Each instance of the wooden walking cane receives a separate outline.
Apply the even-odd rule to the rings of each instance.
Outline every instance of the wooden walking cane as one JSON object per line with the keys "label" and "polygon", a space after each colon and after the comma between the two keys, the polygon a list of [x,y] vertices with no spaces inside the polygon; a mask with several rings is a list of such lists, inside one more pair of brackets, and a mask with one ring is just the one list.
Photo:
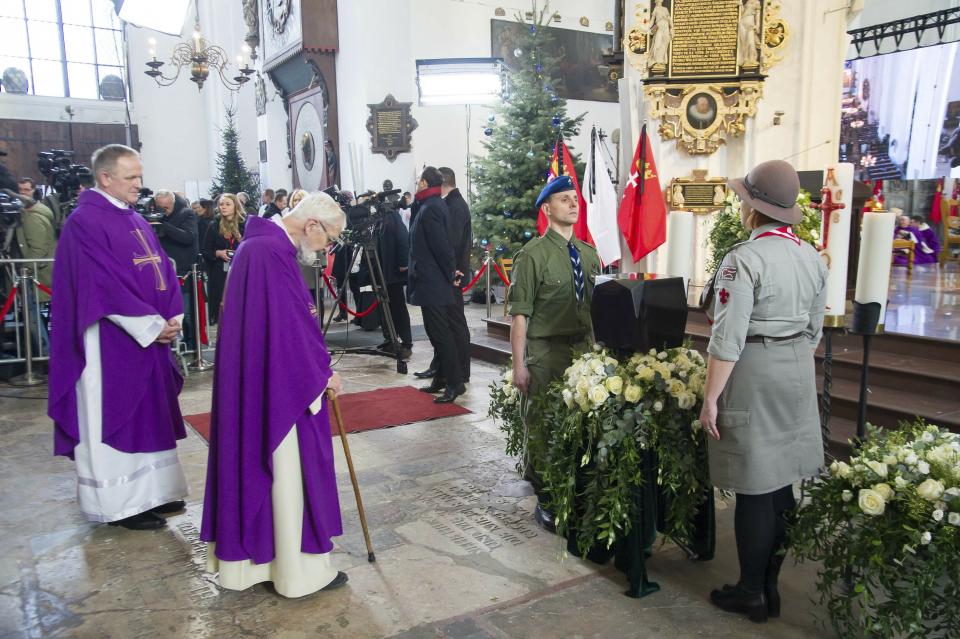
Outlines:
{"label": "wooden walking cane", "polygon": [[366,546],[368,553],[368,562],[375,562],[376,560],[369,533],[359,487],[353,464],[349,446],[339,405],[335,394],[332,390],[328,390],[327,394],[333,408],[337,425],[357,503],[359,515]]}

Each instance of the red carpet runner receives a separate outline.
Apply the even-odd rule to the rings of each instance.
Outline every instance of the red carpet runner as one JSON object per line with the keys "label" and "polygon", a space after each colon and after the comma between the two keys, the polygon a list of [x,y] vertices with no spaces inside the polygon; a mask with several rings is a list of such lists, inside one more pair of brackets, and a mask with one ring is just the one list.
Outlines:
{"label": "red carpet runner", "polygon": [[[435,404],[432,399],[436,396],[421,392],[410,386],[402,386],[371,391],[343,394],[338,399],[340,405],[346,431],[350,433],[389,427],[466,414],[472,412],[456,404]],[[210,412],[188,416],[184,418],[200,436],[209,442],[210,430]],[[337,432],[335,424],[331,422],[331,434],[336,436]]]}

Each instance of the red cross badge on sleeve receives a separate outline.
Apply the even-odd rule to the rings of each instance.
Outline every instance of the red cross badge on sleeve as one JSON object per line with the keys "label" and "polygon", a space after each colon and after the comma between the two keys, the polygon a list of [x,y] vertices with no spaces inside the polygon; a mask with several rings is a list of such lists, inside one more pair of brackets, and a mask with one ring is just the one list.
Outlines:
{"label": "red cross badge on sleeve", "polygon": [[730,293],[724,288],[718,292],[720,302],[725,305],[729,301]]}

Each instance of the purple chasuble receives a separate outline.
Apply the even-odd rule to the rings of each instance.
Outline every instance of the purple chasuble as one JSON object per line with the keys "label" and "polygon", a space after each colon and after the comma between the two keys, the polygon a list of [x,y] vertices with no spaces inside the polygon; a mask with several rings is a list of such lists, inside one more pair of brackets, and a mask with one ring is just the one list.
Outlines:
{"label": "purple chasuble", "polygon": [[[940,249],[939,241],[933,228],[928,226],[925,230],[918,228],[913,232],[919,241],[916,247],[915,256],[915,264],[925,264],[936,263],[938,260]],[[932,252],[927,253],[924,249],[924,246]]]}
{"label": "purple chasuble", "polygon": [[186,435],[177,398],[183,383],[169,345],[152,344],[143,349],[129,334],[106,318],[110,315],[138,317],[157,314],[167,320],[183,313],[183,305],[176,273],[148,223],[131,208],[118,208],[97,192],[87,190],[80,195],[78,207],[68,217],[57,246],[53,282],[48,414],[55,424],[54,453],[72,458],[74,449],[79,442],[76,385],[86,365],[84,333],[91,325],[99,324],[102,376],[102,442],[125,453],[154,452],[171,449]]}
{"label": "purple chasuble", "polygon": [[326,399],[322,411],[312,416],[308,407],[323,393],[332,374],[330,359],[318,324],[315,305],[301,275],[296,250],[284,229],[269,220],[253,217],[248,220],[244,239],[233,258],[225,289],[218,334],[211,420],[211,433],[201,539],[216,544],[216,556],[223,561],[251,560],[259,565],[274,560],[273,508],[272,503],[273,453],[296,424],[304,495],[304,511],[301,550],[306,553],[327,553],[333,549],[331,538],[342,534],[342,528]]}

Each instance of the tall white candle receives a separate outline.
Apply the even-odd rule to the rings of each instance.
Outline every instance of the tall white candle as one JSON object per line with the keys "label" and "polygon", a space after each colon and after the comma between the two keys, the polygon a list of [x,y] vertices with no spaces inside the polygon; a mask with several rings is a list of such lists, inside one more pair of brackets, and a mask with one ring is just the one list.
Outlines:
{"label": "tall white candle", "polygon": [[863,216],[855,297],[855,301],[861,303],[879,302],[881,307],[878,325],[883,326],[888,295],[894,230],[897,216],[892,212],[867,212]]}
{"label": "tall white candle", "polygon": [[842,326],[845,309],[849,255],[849,243],[852,214],[852,199],[854,172],[854,166],[850,163],[838,163],[828,166],[824,174],[824,187],[830,190],[833,205],[843,205],[843,207],[823,211],[820,235],[820,242],[824,247],[828,268],[827,294],[825,320],[827,326]]}
{"label": "tall white candle", "polygon": [[693,213],[688,211],[675,211],[670,212],[668,216],[666,241],[667,247],[667,274],[672,277],[684,277],[684,286],[687,286],[692,275],[693,269],[693,244],[694,222]]}

